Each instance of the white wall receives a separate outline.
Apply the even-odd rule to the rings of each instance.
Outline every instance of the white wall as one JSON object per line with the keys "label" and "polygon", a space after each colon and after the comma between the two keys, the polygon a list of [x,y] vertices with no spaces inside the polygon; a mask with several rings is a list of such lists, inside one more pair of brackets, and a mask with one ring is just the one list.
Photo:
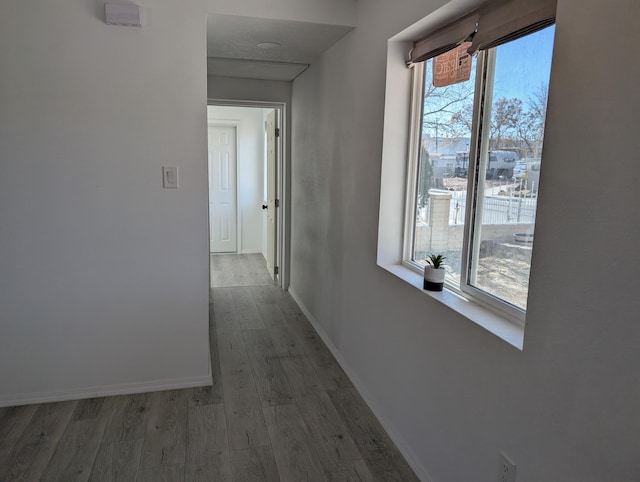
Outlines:
{"label": "white wall", "polygon": [[271,0],[267,1],[261,0],[207,0],[209,13],[233,15],[242,15],[294,21],[343,25],[354,25],[357,19],[356,14],[357,0]]}
{"label": "white wall", "polygon": [[[205,383],[210,380],[208,354],[208,272],[206,154],[206,11],[197,1],[148,0],[143,5],[150,10],[150,25],[141,29],[105,25],[102,2],[71,0],[37,4],[11,0],[0,3],[0,222],[0,404],[109,391],[136,391],[155,387]],[[180,189],[162,189],[162,165],[179,166]]]}
{"label": "white wall", "polygon": [[250,79],[245,79],[213,76],[209,76],[207,80],[208,94],[208,99],[244,100],[251,101],[280,102],[290,104],[292,83],[287,81],[281,81]]}
{"label": "white wall", "polygon": [[216,106],[208,106],[208,119],[209,123],[229,121],[237,121],[237,167],[238,201],[237,221],[240,229],[240,236],[238,240],[238,253],[262,253],[263,223],[263,212],[261,208],[263,201],[264,169],[264,147],[265,131],[263,118],[265,113],[269,109],[242,107]]}
{"label": "white wall", "polygon": [[[558,0],[557,30],[542,175],[524,351],[517,350],[375,265],[376,252],[387,39],[441,5],[442,1],[377,1],[358,2],[358,26],[293,83],[293,191],[291,287],[326,333],[390,427],[415,456],[415,461],[435,481],[497,481],[499,452],[503,450],[516,461],[518,482],[636,480],[640,475],[640,449],[636,439],[640,429],[640,385],[637,374],[640,363],[640,305],[636,281],[640,263],[634,253],[640,242],[640,229],[634,207],[640,206],[640,160],[633,141],[639,128],[640,97],[637,92],[640,63],[628,50],[640,40],[635,20],[640,12],[635,0],[617,0],[614,5],[594,0]],[[615,160],[617,176],[603,173],[607,160]],[[602,272],[612,281],[602,282]]]}

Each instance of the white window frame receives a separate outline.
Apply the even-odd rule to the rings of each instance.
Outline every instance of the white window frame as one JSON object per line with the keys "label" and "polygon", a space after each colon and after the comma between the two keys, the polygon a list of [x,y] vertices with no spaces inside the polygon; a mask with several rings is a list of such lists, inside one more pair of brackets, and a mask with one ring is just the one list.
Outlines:
{"label": "white window frame", "polygon": [[[481,218],[480,207],[484,189],[483,177],[478,174],[485,172],[488,155],[489,128],[484,128],[485,106],[491,108],[495,68],[496,48],[478,52],[474,93],[473,114],[469,159],[466,212],[463,243],[460,282],[447,277],[445,281],[445,288],[464,298],[477,303],[524,328],[526,317],[526,311],[475,287],[471,283],[477,264],[480,242],[477,220]],[[423,266],[413,260],[413,250],[415,238],[417,181],[422,125],[425,62],[413,66],[410,117],[409,142],[407,170],[404,234],[402,265],[422,274]],[[474,169],[470,167],[474,159]]]}
{"label": "white window frame", "polygon": [[416,225],[417,185],[417,178],[420,155],[420,146],[422,129],[424,81],[425,73],[425,63],[412,66],[411,87],[408,160],[407,161],[407,184],[405,206],[404,237],[402,263],[405,266],[418,272],[422,272],[423,268],[412,259]]}

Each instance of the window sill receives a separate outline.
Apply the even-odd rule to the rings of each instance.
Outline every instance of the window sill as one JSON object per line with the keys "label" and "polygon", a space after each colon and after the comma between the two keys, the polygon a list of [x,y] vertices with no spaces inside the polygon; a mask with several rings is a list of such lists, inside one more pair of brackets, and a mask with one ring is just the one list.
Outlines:
{"label": "window sill", "polygon": [[423,290],[423,279],[421,275],[403,265],[393,264],[379,266],[418,289],[427,296],[443,304],[511,345],[519,350],[523,351],[524,332],[525,327],[500,315],[471,300],[465,298],[445,288],[442,292],[434,292]]}

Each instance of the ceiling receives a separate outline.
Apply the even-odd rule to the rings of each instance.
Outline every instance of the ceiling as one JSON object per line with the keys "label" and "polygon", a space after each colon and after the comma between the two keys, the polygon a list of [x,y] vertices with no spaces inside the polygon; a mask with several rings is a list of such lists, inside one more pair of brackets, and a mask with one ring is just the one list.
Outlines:
{"label": "ceiling", "polygon": [[[207,37],[208,75],[273,80],[292,80],[305,70],[312,61],[352,30],[351,26],[334,25],[217,14],[208,14]],[[268,42],[280,44],[278,48],[264,49],[257,46],[263,42]]]}

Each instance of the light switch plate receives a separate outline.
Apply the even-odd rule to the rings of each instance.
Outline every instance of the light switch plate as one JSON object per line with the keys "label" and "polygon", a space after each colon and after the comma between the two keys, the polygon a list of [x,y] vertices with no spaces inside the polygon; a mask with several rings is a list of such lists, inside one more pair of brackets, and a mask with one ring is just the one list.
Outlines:
{"label": "light switch plate", "polygon": [[163,188],[178,188],[178,168],[174,166],[163,166],[162,171],[163,169]]}

